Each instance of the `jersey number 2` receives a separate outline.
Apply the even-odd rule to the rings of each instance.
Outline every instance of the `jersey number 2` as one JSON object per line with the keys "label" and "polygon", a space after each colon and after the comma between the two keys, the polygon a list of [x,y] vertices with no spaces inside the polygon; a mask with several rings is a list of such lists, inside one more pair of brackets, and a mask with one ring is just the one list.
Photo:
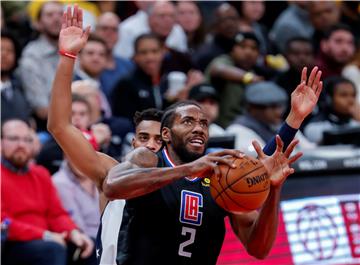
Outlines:
{"label": "jersey number 2", "polygon": [[191,228],[187,227],[182,227],[182,231],[181,233],[184,237],[186,234],[190,234],[190,238],[179,245],[179,249],[178,253],[181,257],[182,256],[190,258],[192,254],[193,253],[184,250],[185,247],[191,245],[189,244],[193,244],[195,240],[196,229]]}

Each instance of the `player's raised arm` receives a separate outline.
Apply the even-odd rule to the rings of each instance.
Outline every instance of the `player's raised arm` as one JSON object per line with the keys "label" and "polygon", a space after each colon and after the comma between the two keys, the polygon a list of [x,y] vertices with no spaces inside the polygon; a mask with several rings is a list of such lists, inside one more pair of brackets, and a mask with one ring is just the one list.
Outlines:
{"label": "player's raised arm", "polygon": [[83,30],[82,22],[83,18],[82,10],[75,5],[75,8],[68,7],[63,16],[62,28],[59,37],[59,51],[61,55],[53,84],[51,96],[48,120],[48,129],[69,159],[77,168],[94,181],[101,187],[100,180],[105,178],[107,172],[106,168],[110,165],[117,162],[104,154],[99,155],[94,151],[90,144],[79,130],[71,124],[71,106],[72,102],[71,89],[75,59],[79,51],[84,47],[89,35],[90,27]]}

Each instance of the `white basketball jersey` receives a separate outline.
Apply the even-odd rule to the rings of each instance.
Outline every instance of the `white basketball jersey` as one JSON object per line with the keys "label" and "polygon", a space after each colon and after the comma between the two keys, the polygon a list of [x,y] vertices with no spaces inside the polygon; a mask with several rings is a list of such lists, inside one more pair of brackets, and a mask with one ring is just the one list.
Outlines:
{"label": "white basketball jersey", "polygon": [[125,200],[117,200],[109,201],[104,210],[103,214],[101,218],[100,233],[100,243],[98,239],[96,253],[99,264],[104,265],[116,265],[117,246],[118,240],[118,235],[120,228],[122,220],[123,215],[123,211],[125,204]]}

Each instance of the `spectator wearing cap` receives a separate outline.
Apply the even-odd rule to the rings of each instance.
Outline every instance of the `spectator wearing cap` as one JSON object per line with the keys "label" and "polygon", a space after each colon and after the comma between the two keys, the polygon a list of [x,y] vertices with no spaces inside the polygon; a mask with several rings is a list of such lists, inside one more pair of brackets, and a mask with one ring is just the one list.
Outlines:
{"label": "spectator wearing cap", "polygon": [[215,58],[210,64],[205,73],[207,78],[210,82],[219,91],[220,107],[218,122],[219,125],[225,128],[232,122],[235,117],[244,112],[244,93],[246,85],[263,80],[270,77],[270,75],[265,68],[257,66],[256,64],[260,54],[259,49],[259,42],[254,33],[248,32],[240,32],[233,38],[233,46],[230,53],[221,55]]}
{"label": "spectator wearing cap", "polygon": [[219,111],[219,99],[218,94],[214,87],[209,84],[205,83],[200,84],[192,87],[189,93],[189,99],[197,102],[208,116],[210,122],[209,129],[209,136],[212,137],[217,136],[221,136],[225,134],[225,130],[220,126],[215,123],[218,117]]}
{"label": "spectator wearing cap", "polygon": [[[226,130],[229,133],[236,135],[235,148],[250,154],[254,152],[251,142],[256,139],[263,147],[274,135],[280,127],[283,120],[283,114],[285,110],[288,97],[285,91],[273,82],[263,81],[248,86],[245,93],[246,109],[246,113],[238,117]],[[302,136],[301,132],[298,132],[296,136],[300,141],[299,146],[302,148],[310,148],[314,146]]]}

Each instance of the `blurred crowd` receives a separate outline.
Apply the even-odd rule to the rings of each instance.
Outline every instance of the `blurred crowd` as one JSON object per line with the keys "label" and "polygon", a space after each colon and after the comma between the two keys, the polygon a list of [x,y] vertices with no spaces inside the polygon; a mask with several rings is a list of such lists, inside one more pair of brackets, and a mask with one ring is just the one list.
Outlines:
{"label": "blurred crowd", "polygon": [[[287,3],[271,2],[180,1],[176,2],[152,1],[106,2],[84,2],[78,3],[85,10],[84,25],[91,25],[92,34],[86,46],[78,56],[74,77],[73,92],[86,99],[90,105],[89,122],[83,126],[90,130],[101,150],[118,159],[122,156],[133,128],[132,119],[134,113],[151,107],[162,109],[176,101],[190,98],[201,102],[208,111],[213,123],[211,135],[239,134],[243,131],[263,142],[276,130],[282,119],[289,111],[291,93],[299,83],[302,68],[317,65],[323,73],[325,87],[316,112],[307,120],[302,129],[303,147],[312,147],[316,144],[322,144],[322,131],[341,126],[353,126],[359,122],[360,82],[359,78],[360,54],[358,46],[360,22],[358,2],[314,2],[296,1]],[[51,87],[59,56],[57,42],[64,7],[69,3],[65,1],[53,2],[2,2],[1,43],[2,58],[1,63],[1,120],[14,117],[30,119],[39,139],[38,149],[40,160],[48,159],[49,145],[54,145],[46,129],[46,124]],[[240,137],[236,141],[237,148],[247,148],[248,138]],[[190,90],[195,87],[195,91],[190,95]]]}
{"label": "blurred crowd", "polygon": [[[299,85],[303,66],[310,70],[316,64],[322,72],[324,87],[317,108],[303,124],[298,134],[300,149],[309,149],[324,144],[324,131],[341,130],[360,127],[360,4],[356,1],[290,1],[286,2],[256,1],[122,1],[78,1],[78,5],[84,10],[84,26],[91,25],[91,35],[85,47],[77,56],[72,86],[73,97],[72,112],[72,123],[83,132],[95,149],[106,153],[119,160],[129,151],[134,131],[134,112],[151,108],[162,109],[177,101],[188,99],[197,101],[207,113],[211,122],[210,137],[235,136],[235,147],[246,153],[252,153],[251,140],[257,139],[263,146],[276,132],[290,110],[290,94]],[[1,120],[20,119],[30,123],[33,137],[33,156],[36,163],[46,167],[51,173],[65,208],[72,212],[75,221],[90,238],[95,238],[98,223],[82,224],[81,218],[76,218],[76,211],[66,192],[61,192],[69,183],[62,183],[61,174],[69,175],[72,170],[60,148],[47,131],[46,126],[51,89],[59,57],[57,41],[61,27],[62,15],[67,5],[77,1],[59,1],[1,2]],[[94,184],[83,180],[84,200],[98,202],[98,197]],[[92,220],[99,220],[100,212],[81,212]]]}

